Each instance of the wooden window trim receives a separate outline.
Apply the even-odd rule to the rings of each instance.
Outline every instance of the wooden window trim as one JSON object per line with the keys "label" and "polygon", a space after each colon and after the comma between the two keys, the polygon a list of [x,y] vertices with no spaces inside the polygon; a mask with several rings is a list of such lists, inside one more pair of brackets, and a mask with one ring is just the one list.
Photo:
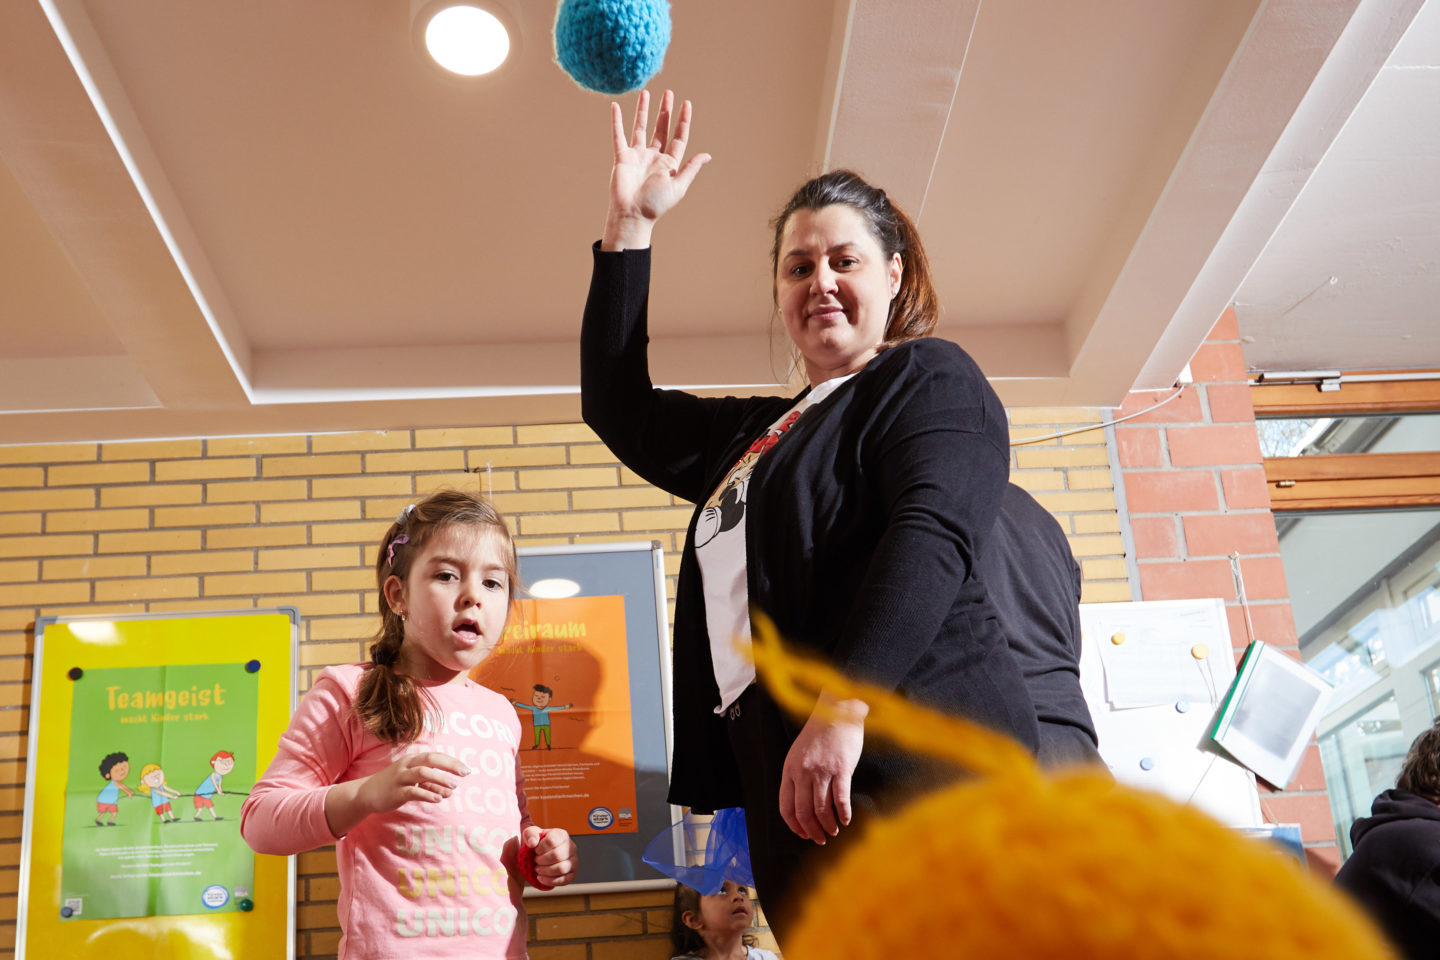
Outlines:
{"label": "wooden window trim", "polygon": [[1415,380],[1409,381],[1369,382],[1343,384],[1338,390],[1322,391],[1314,384],[1270,384],[1252,383],[1250,394],[1257,418],[1357,415],[1430,412],[1440,411],[1440,380]]}
{"label": "wooden window trim", "polygon": [[[1440,506],[1440,452],[1342,454],[1299,457],[1267,458],[1263,461],[1273,512],[1280,513],[1296,511],[1374,509]],[[1257,418],[1373,415],[1440,412],[1440,380],[1347,383],[1338,390],[1322,392],[1312,384],[1278,385],[1252,384],[1251,395]]]}

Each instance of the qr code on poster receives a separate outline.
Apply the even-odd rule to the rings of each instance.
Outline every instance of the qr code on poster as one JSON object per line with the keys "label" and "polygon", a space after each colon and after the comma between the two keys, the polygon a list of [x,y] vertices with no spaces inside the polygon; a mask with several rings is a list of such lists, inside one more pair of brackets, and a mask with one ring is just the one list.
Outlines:
{"label": "qr code on poster", "polygon": [[77,916],[81,914],[82,910],[82,898],[66,898],[62,904],[69,909],[72,916]]}

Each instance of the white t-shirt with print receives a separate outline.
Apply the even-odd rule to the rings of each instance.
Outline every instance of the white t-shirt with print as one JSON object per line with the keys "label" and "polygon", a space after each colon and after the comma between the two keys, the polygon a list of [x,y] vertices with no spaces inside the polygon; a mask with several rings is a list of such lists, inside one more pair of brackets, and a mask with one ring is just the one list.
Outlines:
{"label": "white t-shirt with print", "polygon": [[751,641],[748,607],[747,564],[744,517],[750,478],[758,459],[774,446],[809,407],[822,401],[854,374],[821,382],[778,419],[744,453],[706,503],[695,530],[694,543],[702,577],[710,648],[721,702],[715,713],[723,713],[756,678],[754,666],[745,652]]}

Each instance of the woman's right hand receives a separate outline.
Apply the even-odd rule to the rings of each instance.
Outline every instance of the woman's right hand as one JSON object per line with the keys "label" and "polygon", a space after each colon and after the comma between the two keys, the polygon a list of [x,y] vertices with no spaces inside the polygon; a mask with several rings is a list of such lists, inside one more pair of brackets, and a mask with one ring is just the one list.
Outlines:
{"label": "woman's right hand", "polygon": [[451,796],[460,779],[470,774],[470,769],[458,760],[438,751],[408,754],[368,777],[334,784],[327,792],[324,807],[327,823],[334,837],[343,836],[370,815],[392,811],[411,801],[437,803]]}
{"label": "woman's right hand", "polygon": [[614,162],[610,184],[610,202],[601,248],[610,251],[648,247],[654,224],[683,197],[701,168],[712,157],[702,153],[684,162],[684,154],[689,134],[692,109],[690,101],[683,101],[671,131],[674,96],[668,89],[661,99],[654,136],[647,138],[649,91],[642,90],[638,99],[633,129],[627,138],[621,107],[616,103],[611,103]]}

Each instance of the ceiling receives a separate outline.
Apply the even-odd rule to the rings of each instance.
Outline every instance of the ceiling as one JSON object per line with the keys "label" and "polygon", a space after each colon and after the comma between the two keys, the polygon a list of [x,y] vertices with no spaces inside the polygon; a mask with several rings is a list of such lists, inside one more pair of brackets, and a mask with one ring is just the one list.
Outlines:
{"label": "ceiling", "polygon": [[[1257,369],[1281,370],[1414,368],[1440,366],[1440,1],[1424,5],[1307,180],[1299,200],[1279,226],[1235,298],[1248,363]],[[1281,178],[1288,172],[1276,166],[1266,173]]]}
{"label": "ceiling", "polygon": [[[1332,365],[1365,345],[1365,367],[1417,366],[1416,357],[1440,358],[1440,324],[1418,320],[1433,303],[1440,248],[1440,25],[1440,0],[1405,34],[1424,0],[1091,0],[1083,5],[1017,0],[733,0],[728,4],[676,3],[666,66],[654,82],[696,102],[691,149],[714,154],[686,201],[656,230],[651,360],[657,382],[744,392],[769,389],[786,374],[786,353],[770,314],[767,220],[800,180],[830,166],[851,166],[884,187],[919,219],[944,308],[940,332],[970,349],[1009,405],[1117,405],[1129,388],[1169,386],[1226,305],[1236,301],[1252,364],[1306,364],[1296,344],[1319,343]],[[496,75],[467,81],[446,75],[417,52],[410,17],[426,0],[253,0],[242,5],[153,0],[10,0],[0,4],[0,444],[570,420],[578,417],[578,328],[593,242],[603,224],[609,163],[607,98],[578,89],[553,62],[551,0],[495,0],[521,28],[516,55]]]}

